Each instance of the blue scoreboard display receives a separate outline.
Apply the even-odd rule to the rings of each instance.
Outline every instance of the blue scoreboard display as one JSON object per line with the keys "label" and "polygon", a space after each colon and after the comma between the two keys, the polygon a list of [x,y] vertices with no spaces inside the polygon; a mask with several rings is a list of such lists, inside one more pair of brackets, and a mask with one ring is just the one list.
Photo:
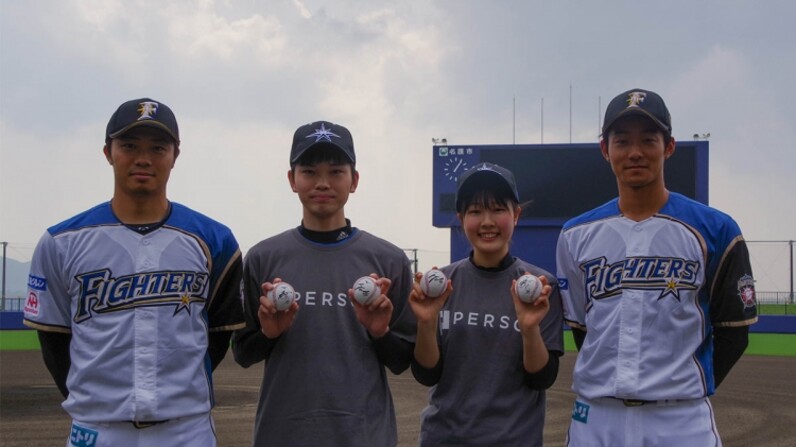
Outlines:
{"label": "blue scoreboard display", "polygon": [[[433,146],[433,226],[451,228],[451,261],[467,256],[469,246],[461,231],[457,229],[460,225],[455,212],[456,183],[461,173],[482,162],[491,162],[507,168],[514,173],[523,210],[513,241],[512,253],[526,260],[554,272],[555,243],[561,227],[567,220],[604,203],[617,196],[616,182],[610,166],[601,154],[599,143],[582,144],[512,145],[455,145]],[[667,160],[664,168],[665,180],[668,189],[685,195],[703,203],[708,203],[708,141],[677,142],[674,155]]]}

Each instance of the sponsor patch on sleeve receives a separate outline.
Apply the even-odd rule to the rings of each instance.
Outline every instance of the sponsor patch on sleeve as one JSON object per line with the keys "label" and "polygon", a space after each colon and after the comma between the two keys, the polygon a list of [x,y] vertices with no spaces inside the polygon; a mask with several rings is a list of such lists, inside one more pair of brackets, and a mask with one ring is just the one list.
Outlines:
{"label": "sponsor patch on sleeve", "polygon": [[37,317],[39,314],[39,302],[38,295],[34,292],[30,292],[26,301],[24,308],[24,313],[26,317]]}
{"label": "sponsor patch on sleeve", "polygon": [[47,282],[46,278],[43,278],[32,275],[29,275],[28,280],[28,287],[31,289],[41,291],[47,291]]}
{"label": "sponsor patch on sleeve", "polygon": [[564,278],[557,278],[559,287],[559,289],[564,290],[568,290],[568,283],[569,285],[568,279]]}

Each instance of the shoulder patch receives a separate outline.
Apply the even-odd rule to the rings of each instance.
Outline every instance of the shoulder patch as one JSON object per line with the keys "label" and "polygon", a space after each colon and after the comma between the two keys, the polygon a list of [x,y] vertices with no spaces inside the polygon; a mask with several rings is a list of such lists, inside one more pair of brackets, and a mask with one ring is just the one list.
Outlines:
{"label": "shoulder patch", "polygon": [[739,279],[737,284],[738,294],[745,308],[751,308],[756,306],[756,299],[754,285],[754,281],[751,275],[746,274],[748,275],[744,275]]}

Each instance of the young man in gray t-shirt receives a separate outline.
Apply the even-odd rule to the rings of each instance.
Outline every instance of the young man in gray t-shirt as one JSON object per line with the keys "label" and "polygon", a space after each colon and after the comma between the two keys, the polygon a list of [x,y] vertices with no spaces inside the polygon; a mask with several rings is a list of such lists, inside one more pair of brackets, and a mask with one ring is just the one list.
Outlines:
{"label": "young man in gray t-shirt", "polygon": [[[351,133],[344,127],[324,120],[299,127],[294,135],[288,176],[292,190],[299,196],[303,209],[301,225],[258,243],[248,252],[244,261],[243,298],[247,326],[233,335],[233,351],[236,361],[245,367],[264,360],[266,364],[255,421],[254,445],[394,446],[398,443],[395,415],[384,366],[397,375],[407,369],[411,360],[416,322],[406,302],[413,283],[409,260],[401,249],[352,225],[345,217],[344,207],[350,194],[356,190],[359,178]],[[351,298],[351,287],[358,278],[367,275],[375,276],[383,293],[371,303],[363,306]],[[286,310],[280,311],[264,296],[279,282],[287,282],[294,287],[298,299]]]}

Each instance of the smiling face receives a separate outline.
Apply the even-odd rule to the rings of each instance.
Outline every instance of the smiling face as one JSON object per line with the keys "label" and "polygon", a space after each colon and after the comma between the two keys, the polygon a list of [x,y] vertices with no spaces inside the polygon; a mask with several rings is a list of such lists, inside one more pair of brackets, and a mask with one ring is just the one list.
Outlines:
{"label": "smiling face", "polygon": [[667,140],[658,126],[651,120],[642,116],[628,116],[617,121],[611,128],[606,138],[601,143],[601,148],[604,158],[609,162],[616,177],[621,196],[622,191],[634,191],[664,188],[664,161],[672,155],[676,146],[673,138]]}
{"label": "smiling face", "polygon": [[138,126],[118,137],[113,139],[105,146],[103,151],[109,163],[113,166],[115,182],[114,197],[122,196],[134,199],[148,198],[165,199],[166,195],[166,188],[171,171],[179,154],[179,149],[175,142],[167,133],[162,130],[146,126]]}
{"label": "smiling face", "polygon": [[514,229],[518,221],[521,209],[513,200],[480,195],[476,195],[458,216],[461,222],[464,233],[473,248],[473,261],[478,265],[484,267],[496,267],[509,252],[509,248]]}

